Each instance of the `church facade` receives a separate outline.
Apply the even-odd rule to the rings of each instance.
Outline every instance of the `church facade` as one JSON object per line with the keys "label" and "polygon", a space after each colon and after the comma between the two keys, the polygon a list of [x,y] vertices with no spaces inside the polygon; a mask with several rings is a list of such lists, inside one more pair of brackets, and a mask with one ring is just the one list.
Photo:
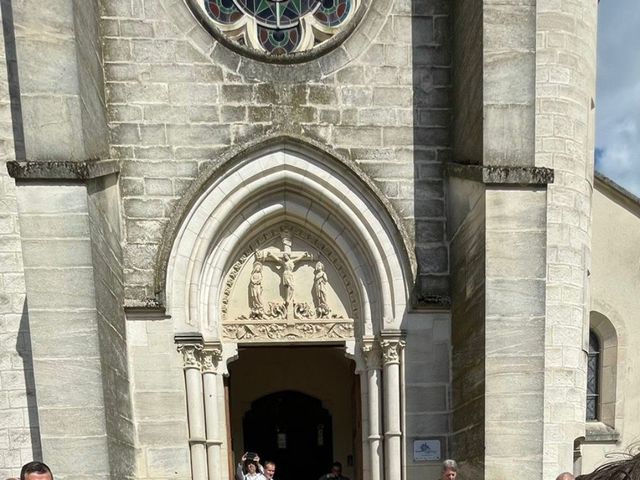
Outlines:
{"label": "church facade", "polygon": [[2,3],[3,34],[0,101],[3,164],[0,215],[0,476],[15,476],[21,464],[38,457],[50,465],[57,478],[231,480],[244,451],[277,462],[277,479],[322,475],[338,460],[349,478],[375,480],[437,478],[443,459],[455,458],[465,479],[553,478],[562,471],[590,471],[610,451],[631,445],[640,426],[634,415],[640,384],[632,375],[634,358],[640,228],[638,199],[593,172],[597,1],[545,0],[515,2],[420,0],[28,0]]}

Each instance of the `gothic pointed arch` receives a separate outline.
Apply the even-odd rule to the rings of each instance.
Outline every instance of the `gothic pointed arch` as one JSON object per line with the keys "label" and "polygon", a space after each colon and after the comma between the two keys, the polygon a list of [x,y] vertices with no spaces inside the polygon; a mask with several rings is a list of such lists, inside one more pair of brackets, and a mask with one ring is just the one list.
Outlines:
{"label": "gothic pointed arch", "polygon": [[[229,318],[247,319],[262,315],[255,307],[256,298],[247,300],[244,311],[231,314],[227,306],[243,304],[235,299],[233,291],[250,289],[251,264],[278,260],[269,272],[281,277],[281,300],[263,304],[263,314],[282,321],[295,316],[298,320],[311,319],[309,325],[302,327],[308,332],[349,337],[347,321],[357,317],[356,336],[372,335],[382,330],[398,328],[404,315],[415,270],[415,259],[409,254],[407,238],[395,213],[376,188],[354,164],[321,151],[318,147],[292,138],[280,138],[266,143],[258,143],[230,154],[216,163],[196,181],[177,209],[173,223],[168,226],[165,243],[160,250],[157,286],[177,329],[201,331],[205,337],[217,338],[230,332],[222,329],[222,322]],[[286,269],[285,256],[306,262],[308,301],[288,302],[288,285],[282,268]],[[319,287],[315,282],[326,265],[334,306],[329,307],[318,300]],[[283,325],[280,334],[286,338],[296,334]],[[331,319],[329,324],[318,327],[317,321]],[[291,245],[307,250],[296,253],[291,250]]]}

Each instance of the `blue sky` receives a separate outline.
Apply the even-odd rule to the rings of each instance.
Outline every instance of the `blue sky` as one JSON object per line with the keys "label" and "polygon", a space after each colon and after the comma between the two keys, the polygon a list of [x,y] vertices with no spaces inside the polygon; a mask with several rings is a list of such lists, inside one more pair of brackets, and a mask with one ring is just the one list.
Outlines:
{"label": "blue sky", "polygon": [[598,71],[596,105],[596,169],[636,195],[640,197],[640,0],[601,0],[599,6],[598,33]]}

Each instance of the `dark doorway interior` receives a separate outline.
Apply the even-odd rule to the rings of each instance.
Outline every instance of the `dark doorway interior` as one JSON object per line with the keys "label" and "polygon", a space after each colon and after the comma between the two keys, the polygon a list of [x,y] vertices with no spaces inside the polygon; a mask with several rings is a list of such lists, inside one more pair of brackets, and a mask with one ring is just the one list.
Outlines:
{"label": "dark doorway interior", "polygon": [[331,465],[333,448],[332,441],[332,419],[330,414],[322,405],[321,401],[308,395],[294,391],[280,391],[262,397],[253,402],[243,421],[244,444],[248,451],[259,452],[262,460],[271,459],[277,463],[277,480],[296,480],[301,478],[315,480],[327,471],[327,465]]}

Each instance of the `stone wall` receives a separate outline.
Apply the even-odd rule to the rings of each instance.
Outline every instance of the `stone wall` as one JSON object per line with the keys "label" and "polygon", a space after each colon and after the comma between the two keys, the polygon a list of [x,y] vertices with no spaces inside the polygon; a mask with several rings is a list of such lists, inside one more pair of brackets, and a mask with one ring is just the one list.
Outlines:
{"label": "stone wall", "polygon": [[[191,479],[191,473],[188,438],[187,412],[185,392],[185,381],[182,366],[182,360],[173,341],[173,322],[169,319],[152,321],[128,318],[126,325],[131,368],[132,396],[136,424],[136,468],[134,478],[139,479],[159,480],[168,479]],[[226,468],[221,475],[224,480],[228,477]]]}
{"label": "stone wall", "polygon": [[543,388],[545,376],[545,320],[546,188],[517,188],[491,187],[486,191],[486,214],[485,369],[485,479],[507,479],[520,475],[525,478],[542,480],[543,438]]}
{"label": "stone wall", "polygon": [[14,180],[7,175],[5,162],[15,159],[14,138],[9,90],[9,76],[7,72],[7,60],[14,59],[11,67],[15,67],[15,48],[10,27],[11,15],[9,2],[3,2],[0,9],[0,17],[5,25],[4,35],[0,35],[0,478],[18,476],[22,463],[41,457],[41,450],[33,371],[28,313],[26,303],[23,264]]}
{"label": "stone wall", "polygon": [[485,187],[473,182],[451,178],[449,190],[449,233],[451,240],[452,268],[452,383],[452,427],[451,434],[452,456],[461,462],[461,473],[465,472],[474,478],[483,478],[485,426],[484,422],[485,404],[485,388],[484,381],[486,372],[484,359],[486,351],[485,328],[485,282],[486,262],[485,258],[486,210]]}
{"label": "stone wall", "polygon": [[20,160],[84,161],[88,159],[105,158],[108,153],[101,59],[97,12],[98,0],[52,0],[43,4],[31,1],[13,2],[20,87],[22,118],[17,120],[24,132],[25,144]]}
{"label": "stone wall", "polygon": [[58,478],[109,478],[109,470],[102,374],[97,322],[94,278],[86,187],[81,183],[19,182],[17,194],[29,313],[29,326],[32,340],[33,360],[43,460],[49,464]]}
{"label": "stone wall", "polygon": [[477,164],[482,163],[483,153],[483,80],[482,51],[483,11],[481,2],[471,2],[463,0],[453,2],[452,22],[453,28],[453,81],[452,91],[453,107],[458,113],[454,114],[452,124],[452,139],[453,157],[459,162]]}
{"label": "stone wall", "polygon": [[90,224],[91,243],[96,299],[97,331],[99,340],[103,391],[106,417],[106,430],[108,437],[110,471],[112,478],[125,479],[131,477],[135,468],[134,459],[134,430],[130,380],[129,373],[125,318],[123,308],[123,277],[120,223],[120,199],[116,173],[90,180],[87,187]]}
{"label": "stone wall", "polygon": [[404,478],[408,480],[417,480],[427,478],[436,478],[440,474],[441,466],[440,462],[413,461],[413,444],[414,440],[429,439],[441,440],[442,457],[452,456],[449,440],[451,429],[451,319],[448,312],[441,313],[416,313],[409,315],[405,327],[407,332],[406,345],[404,353],[404,421],[403,428],[405,444],[406,474]]}
{"label": "stone wall", "polygon": [[[598,421],[587,423],[586,444],[582,444],[582,472],[586,473],[606,461],[606,454],[626,451],[634,445],[640,436],[640,424],[636,421],[640,398],[640,382],[635,374],[640,366],[640,360],[635,353],[640,347],[640,339],[638,325],[638,312],[640,308],[640,297],[636,294],[640,271],[638,260],[640,256],[640,246],[637,241],[640,236],[640,202],[601,178],[596,178],[593,199],[593,230],[591,280],[591,325],[601,342],[602,356],[602,368],[600,374],[601,407],[598,413]],[[608,332],[596,324],[598,318],[609,326]],[[589,430],[610,435],[597,438],[590,434]],[[611,349],[614,359],[605,358]]]}
{"label": "stone wall", "polygon": [[141,304],[156,294],[153,287],[154,261],[167,219],[173,214],[176,201],[200,173],[210,168],[225,151],[264,139],[286,135],[314,140],[331,152],[356,161],[390,199],[416,243],[422,285],[418,296],[447,295],[447,249],[444,240],[444,199],[441,164],[448,154],[449,80],[449,59],[447,43],[447,3],[436,0],[421,2],[376,0],[346,44],[320,58],[292,66],[265,64],[240,56],[217,43],[194,19],[183,0],[113,0],[102,5],[105,70],[112,157],[123,160],[121,183],[126,224],[125,271],[126,297],[130,303]]}

